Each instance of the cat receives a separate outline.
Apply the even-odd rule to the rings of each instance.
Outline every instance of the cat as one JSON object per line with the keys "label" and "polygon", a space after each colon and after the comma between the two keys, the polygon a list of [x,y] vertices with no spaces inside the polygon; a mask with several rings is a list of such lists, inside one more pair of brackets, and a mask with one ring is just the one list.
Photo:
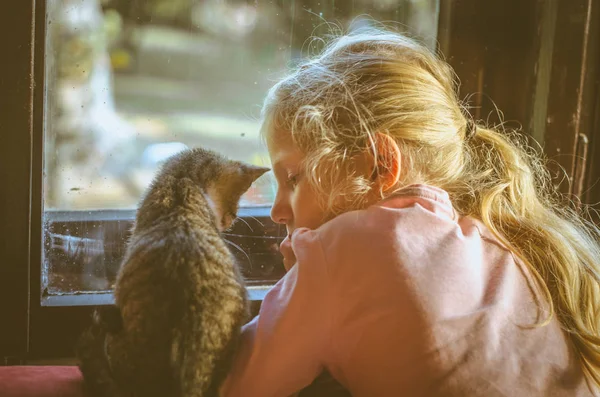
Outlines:
{"label": "cat", "polygon": [[96,309],[92,326],[82,334],[77,351],[87,391],[93,396],[130,397],[197,397],[216,396],[229,369],[241,328],[249,316],[247,297],[241,274],[221,235],[235,220],[240,196],[268,169],[230,160],[212,151],[196,148],[176,155],[167,160],[147,191],[137,212],[131,239],[117,277],[114,294],[115,304]]}

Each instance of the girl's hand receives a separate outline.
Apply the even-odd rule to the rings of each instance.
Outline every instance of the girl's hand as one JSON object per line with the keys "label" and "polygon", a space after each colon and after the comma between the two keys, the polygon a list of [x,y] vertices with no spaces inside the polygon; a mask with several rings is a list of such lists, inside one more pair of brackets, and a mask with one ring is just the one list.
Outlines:
{"label": "girl's hand", "polygon": [[291,241],[293,240],[289,234],[282,242],[279,249],[283,257],[283,261],[286,271],[289,271],[296,262],[296,258],[292,248]]}

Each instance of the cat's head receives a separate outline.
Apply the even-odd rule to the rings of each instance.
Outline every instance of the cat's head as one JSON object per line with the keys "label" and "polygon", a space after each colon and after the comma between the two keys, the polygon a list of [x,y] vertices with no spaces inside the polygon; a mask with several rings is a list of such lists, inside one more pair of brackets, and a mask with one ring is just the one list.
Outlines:
{"label": "cat's head", "polygon": [[269,170],[269,168],[259,167],[241,162],[227,160],[220,163],[220,171],[216,176],[216,178],[207,185],[205,190],[208,201],[217,219],[217,226],[221,231],[229,228],[237,216],[240,198],[250,187],[254,181]]}
{"label": "cat's head", "polygon": [[250,187],[254,181],[269,170],[270,168],[260,167],[237,161],[231,160],[215,152],[200,148],[196,148],[181,153],[168,160],[166,167],[168,174],[177,177],[188,177],[198,184],[202,190],[215,216],[217,223],[217,228],[221,231],[230,227],[237,215],[240,198]]}

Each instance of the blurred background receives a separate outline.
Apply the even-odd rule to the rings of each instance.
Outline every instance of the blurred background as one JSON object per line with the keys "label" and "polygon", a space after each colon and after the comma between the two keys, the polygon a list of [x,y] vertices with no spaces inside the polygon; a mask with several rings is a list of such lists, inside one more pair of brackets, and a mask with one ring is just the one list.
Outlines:
{"label": "blurred background", "polygon": [[[49,295],[110,291],[126,248],[135,208],[161,162],[182,149],[200,146],[218,151],[232,158],[260,165],[270,165],[266,149],[259,136],[261,103],[269,88],[297,62],[321,49],[325,35],[337,34],[378,21],[421,40],[434,50],[436,43],[439,10],[437,0],[322,0],[54,0],[47,2],[44,162],[44,264],[42,270],[42,290]],[[244,219],[225,235],[249,285],[273,285],[284,273],[277,247],[286,231],[269,221],[268,213],[277,188],[269,172],[256,182],[242,199],[241,206],[255,209],[240,216]]]}
{"label": "blurred background", "polygon": [[[268,165],[266,150],[259,137],[259,114],[262,101],[268,89],[295,61],[318,50],[323,41],[309,39],[370,23],[369,18],[384,22],[421,39],[434,48],[437,31],[437,0],[322,0],[55,0],[48,2],[46,65],[47,108],[46,113],[44,202],[46,210],[78,210],[134,208],[162,160],[185,147],[204,146],[221,152],[233,158],[261,165]],[[242,206],[268,205],[273,201],[275,189],[271,175],[267,174],[244,197]]]}

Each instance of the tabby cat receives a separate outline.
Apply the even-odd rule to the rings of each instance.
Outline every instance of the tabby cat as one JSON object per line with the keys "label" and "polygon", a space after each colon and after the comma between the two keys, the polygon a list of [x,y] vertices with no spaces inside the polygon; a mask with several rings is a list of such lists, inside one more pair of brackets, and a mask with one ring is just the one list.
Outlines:
{"label": "tabby cat", "polygon": [[221,235],[222,231],[230,226],[236,217],[240,197],[267,169],[229,160],[213,152],[201,149],[193,149],[174,156],[166,162],[153,181],[138,209],[131,239],[118,275],[114,294],[115,304],[95,311],[93,325],[83,334],[78,346],[79,365],[89,393],[94,396],[177,397],[197,397],[216,396],[229,368],[241,327],[248,317],[246,293],[240,272]]}

